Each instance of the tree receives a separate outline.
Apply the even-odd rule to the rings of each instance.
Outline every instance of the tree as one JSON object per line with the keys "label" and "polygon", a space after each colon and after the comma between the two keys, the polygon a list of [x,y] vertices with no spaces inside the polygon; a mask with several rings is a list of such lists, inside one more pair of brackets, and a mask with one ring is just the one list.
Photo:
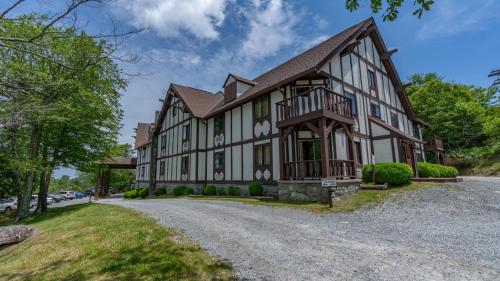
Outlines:
{"label": "tree", "polygon": [[492,104],[494,102],[496,89],[492,87],[487,89],[478,87],[451,82],[446,82],[435,73],[424,74],[417,74],[411,77],[411,85],[406,88],[406,91],[409,96],[414,109],[418,117],[432,125],[432,128],[424,128],[424,137],[427,138],[437,136],[442,138],[446,149],[465,148],[481,145],[488,141],[491,136],[495,134],[494,129],[489,129],[485,124],[495,124],[500,116],[498,109],[493,109]]}
{"label": "tree", "polygon": [[[404,5],[404,0],[384,0],[386,1],[378,0],[370,0],[370,7],[373,13],[379,13],[385,5],[385,11],[383,14],[383,21],[393,21],[397,18],[399,14],[399,9]],[[414,0],[413,5],[418,8],[412,13],[420,19],[424,13],[430,10],[431,6],[435,2],[432,0]],[[360,0],[346,0],[346,8],[351,12],[358,9],[360,6]]]}
{"label": "tree", "polygon": [[[122,114],[119,103],[119,91],[124,88],[125,82],[120,76],[119,70],[109,55],[115,48],[102,40],[98,41],[87,35],[72,28],[49,27],[45,36],[35,46],[46,44],[43,51],[46,56],[59,58],[57,63],[15,48],[0,48],[3,60],[0,65],[0,118],[3,134],[10,143],[6,148],[12,155],[9,166],[16,172],[16,182],[19,200],[17,219],[24,219],[29,213],[29,203],[34,184],[38,182],[40,186],[39,207],[41,211],[46,211],[46,196],[53,170],[57,167],[70,165],[84,169],[94,165],[96,161],[107,157],[119,131]],[[0,36],[30,38],[46,27],[42,21],[33,16],[24,16],[15,21],[1,22]],[[12,47],[18,43],[11,43]]]}

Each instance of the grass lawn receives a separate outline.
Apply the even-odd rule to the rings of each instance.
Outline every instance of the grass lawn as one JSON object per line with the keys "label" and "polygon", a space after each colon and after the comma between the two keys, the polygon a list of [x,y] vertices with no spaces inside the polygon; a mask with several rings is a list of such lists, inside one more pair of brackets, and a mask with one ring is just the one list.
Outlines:
{"label": "grass lawn", "polygon": [[372,207],[382,203],[392,196],[399,196],[407,192],[423,189],[438,187],[456,189],[460,189],[461,187],[449,185],[432,183],[412,183],[405,186],[386,189],[387,190],[362,190],[339,201],[334,201],[332,209],[326,204],[310,202],[296,201],[280,201],[262,200],[250,198],[225,198],[203,197],[190,198],[193,200],[219,200],[239,202],[256,205],[263,205],[275,207],[286,207],[302,209],[316,213],[333,212],[333,213],[352,212],[362,208]]}
{"label": "grass lawn", "polygon": [[498,157],[498,158],[486,160],[480,160],[472,166],[460,170],[460,174],[465,175],[491,176],[500,176],[500,157]]}
{"label": "grass lawn", "polygon": [[[206,254],[200,247],[188,240],[181,234],[157,224],[154,220],[138,212],[117,206],[97,204],[84,204],[50,209],[47,215],[37,215],[22,223],[35,227],[39,232],[36,236],[21,243],[0,249],[0,280],[232,280],[233,271],[230,265]],[[9,222],[2,220],[0,226],[5,226]]]}

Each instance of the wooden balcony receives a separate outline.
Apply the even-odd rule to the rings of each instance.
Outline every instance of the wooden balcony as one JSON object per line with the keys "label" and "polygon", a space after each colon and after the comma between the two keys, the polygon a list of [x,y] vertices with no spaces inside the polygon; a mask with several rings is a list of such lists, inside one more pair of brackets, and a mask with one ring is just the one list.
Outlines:
{"label": "wooden balcony", "polygon": [[277,127],[284,127],[324,117],[342,122],[353,126],[354,122],[351,106],[351,100],[324,87],[318,87],[306,92],[286,99],[277,103],[276,102],[277,116]]}
{"label": "wooden balcony", "polygon": [[[302,161],[294,161],[285,163],[285,171],[284,180],[296,180],[313,179],[317,179],[321,178],[322,172],[322,167],[321,160],[306,160]],[[331,177],[340,179],[349,178],[353,178],[356,176],[355,171],[354,160],[337,160],[329,159],[330,163],[329,168]]]}

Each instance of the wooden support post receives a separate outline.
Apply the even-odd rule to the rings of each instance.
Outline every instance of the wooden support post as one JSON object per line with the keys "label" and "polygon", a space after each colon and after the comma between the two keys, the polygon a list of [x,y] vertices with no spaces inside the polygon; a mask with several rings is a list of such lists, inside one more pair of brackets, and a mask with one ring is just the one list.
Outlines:
{"label": "wooden support post", "polygon": [[279,129],[279,160],[277,161],[280,161],[280,179],[284,179],[285,177],[285,161],[286,163],[285,154],[285,144],[284,131],[283,129]]}
{"label": "wooden support post", "polygon": [[330,169],[329,153],[328,140],[328,130],[327,119],[323,118],[319,120],[319,134],[320,138],[321,156],[322,172],[322,176],[323,178],[327,178],[331,176]]}

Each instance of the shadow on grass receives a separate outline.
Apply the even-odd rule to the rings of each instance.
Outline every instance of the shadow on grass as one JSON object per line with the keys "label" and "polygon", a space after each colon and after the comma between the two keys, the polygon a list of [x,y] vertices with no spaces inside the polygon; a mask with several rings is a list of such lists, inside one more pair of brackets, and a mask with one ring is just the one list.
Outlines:
{"label": "shadow on grass", "polygon": [[79,210],[89,207],[90,203],[83,203],[81,204],[71,205],[62,207],[52,208],[48,209],[47,213],[33,213],[27,218],[19,222],[15,222],[15,215],[14,213],[9,216],[0,216],[0,227],[12,225],[16,224],[20,224],[27,225],[34,224],[63,215],[66,215]]}

